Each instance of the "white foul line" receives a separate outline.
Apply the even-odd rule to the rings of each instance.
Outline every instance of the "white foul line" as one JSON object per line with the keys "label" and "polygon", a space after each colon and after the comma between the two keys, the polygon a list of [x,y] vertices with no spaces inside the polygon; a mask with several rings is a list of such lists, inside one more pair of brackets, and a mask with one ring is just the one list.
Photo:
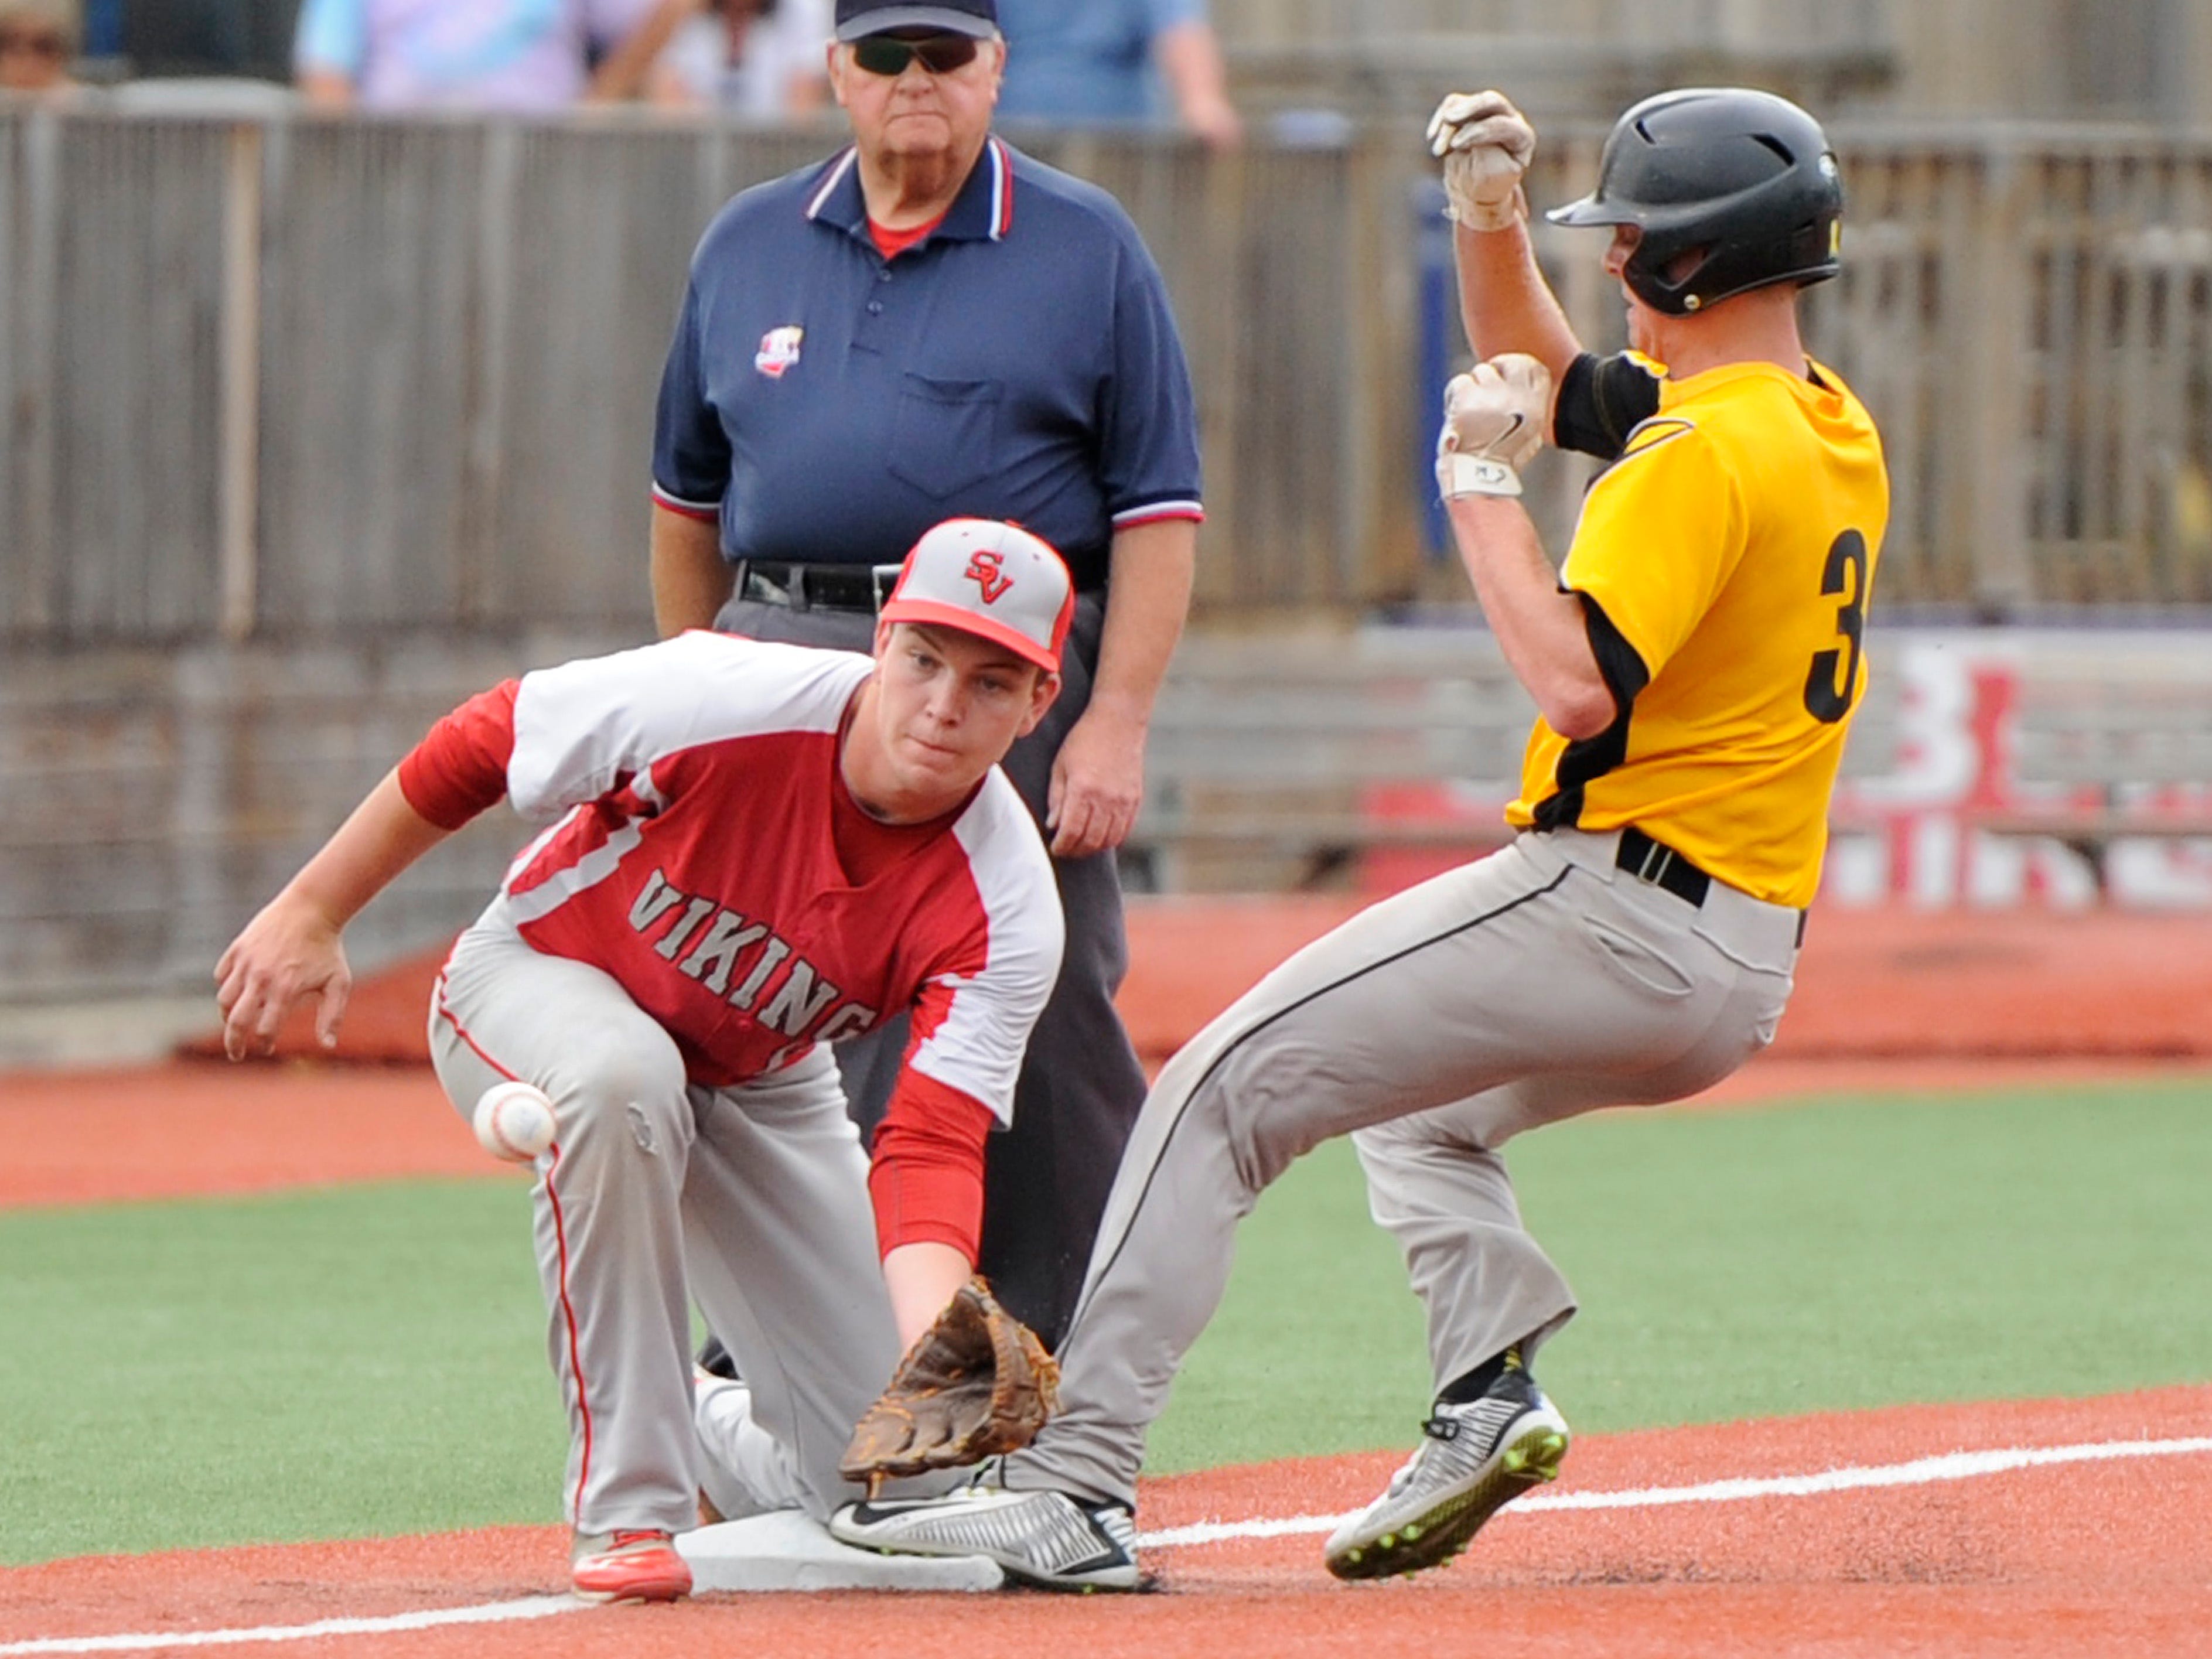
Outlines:
{"label": "white foul line", "polygon": [[132,1651],[292,1641],[332,1636],[404,1632],[446,1626],[497,1623],[535,1620],[585,1608],[593,1604],[565,1596],[543,1596],[453,1608],[416,1612],[377,1618],[338,1618],[303,1625],[162,1633],[38,1639],[0,1644],[0,1655],[76,1654]]}
{"label": "white foul line", "polygon": [[[2212,1437],[1949,1453],[1892,1465],[1836,1468],[1814,1474],[1722,1480],[1693,1486],[1533,1494],[1513,1504],[1507,1515],[1565,1510],[1650,1508],[1922,1485],[1979,1478],[2024,1468],[2107,1460],[2212,1454]],[[374,1618],[332,1619],[300,1626],[29,1640],[0,1644],[0,1656],[135,1651],[279,1642],[333,1636],[404,1632],[446,1626],[502,1623],[540,1619],[592,1606],[568,1596],[540,1597]],[[1139,1534],[1139,1546],[1148,1548],[1188,1547],[1231,1540],[1328,1533],[1347,1516],[1334,1515],[1205,1522]]]}
{"label": "white foul line", "polygon": [[[1687,1504],[1733,1502],[1767,1497],[1807,1497],[1845,1491],[1920,1485],[1978,1478],[2025,1468],[2094,1461],[2212,1453],[2212,1437],[1949,1453],[1893,1465],[1836,1468],[1816,1474],[1731,1479],[1685,1486],[1534,1494],[1518,1500],[1504,1515],[1558,1510],[1648,1508]],[[1227,1540],[1328,1533],[1349,1516],[1329,1515],[1251,1521],[1198,1523],[1139,1535],[1139,1547],[1159,1548],[1200,1545]]]}

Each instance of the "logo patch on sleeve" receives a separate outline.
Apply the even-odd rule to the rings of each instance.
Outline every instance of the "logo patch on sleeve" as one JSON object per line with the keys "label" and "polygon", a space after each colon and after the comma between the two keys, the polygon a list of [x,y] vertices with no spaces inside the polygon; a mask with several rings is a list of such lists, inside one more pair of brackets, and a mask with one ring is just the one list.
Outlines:
{"label": "logo patch on sleeve", "polygon": [[801,325],[792,325],[773,328],[763,334],[754,358],[756,370],[767,378],[779,379],[799,361],[804,329]]}

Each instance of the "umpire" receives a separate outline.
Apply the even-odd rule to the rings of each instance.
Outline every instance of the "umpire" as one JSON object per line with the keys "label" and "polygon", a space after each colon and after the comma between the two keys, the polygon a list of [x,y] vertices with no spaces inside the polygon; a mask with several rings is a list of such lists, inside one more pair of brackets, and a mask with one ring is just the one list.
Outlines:
{"label": "umpire", "polygon": [[[993,0],[838,0],[829,75],[854,141],[831,159],[741,193],[711,222],[696,251],[659,398],[654,445],[652,581],[659,632],[709,626],[766,639],[867,650],[884,580],[924,529],[956,514],[1018,520],[1063,553],[1079,586],[1059,702],[1004,764],[1048,835],[1066,920],[1066,950],[1056,990],[1031,1038],[1011,1129],[991,1146],[980,1264],[1012,1312],[1058,1345],[1146,1079],[1112,1003],[1127,960],[1115,849],[1134,823],[1151,707],[1187,614],[1200,510],[1199,457],[1190,380],[1158,270],[1127,216],[1107,193],[1023,156],[989,131],[1006,52]],[[849,1046],[840,1055],[854,1114],[866,1130],[876,1123],[908,1036],[902,1026]]]}

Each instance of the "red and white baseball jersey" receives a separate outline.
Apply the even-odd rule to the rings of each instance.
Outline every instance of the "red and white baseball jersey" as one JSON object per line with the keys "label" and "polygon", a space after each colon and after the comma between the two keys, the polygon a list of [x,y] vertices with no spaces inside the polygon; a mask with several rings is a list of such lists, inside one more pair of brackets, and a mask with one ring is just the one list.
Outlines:
{"label": "red and white baseball jersey", "polygon": [[774,1071],[820,1042],[866,1030],[903,1009],[914,1015],[908,1069],[1008,1118],[1024,1046],[1059,971],[1063,925],[1054,878],[1034,818],[995,767],[959,810],[922,825],[886,826],[865,817],[845,788],[839,766],[840,732],[856,691],[872,670],[869,657],[693,631],[653,646],[535,672],[476,697],[446,718],[400,767],[400,784],[413,807],[434,823],[454,829],[506,793],[524,817],[552,823],[512,864],[502,887],[522,936],[538,950],[599,966],[674,1037],[695,1082],[722,1087]]}

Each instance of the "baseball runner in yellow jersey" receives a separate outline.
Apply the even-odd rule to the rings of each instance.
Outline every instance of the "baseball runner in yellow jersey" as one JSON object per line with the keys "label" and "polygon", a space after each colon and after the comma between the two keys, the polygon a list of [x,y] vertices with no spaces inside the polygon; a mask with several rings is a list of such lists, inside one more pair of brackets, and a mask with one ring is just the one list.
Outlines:
{"label": "baseball runner in yellow jersey", "polygon": [[[1844,738],[1864,685],[1863,626],[1888,501],[1878,435],[1850,390],[1804,352],[1796,292],[1838,271],[1842,191],[1827,142],[1809,115],[1763,92],[1700,88],[1648,100],[1625,113],[1605,147],[1595,192],[1552,216],[1615,229],[1605,268],[1621,283],[1633,353],[1603,361],[1583,352],[1533,259],[1520,181],[1534,143],[1527,122],[1496,93],[1447,98],[1431,126],[1455,222],[1463,314],[1481,364],[1449,386],[1437,471],[1465,566],[1507,659],[1538,704],[1509,848],[1374,906],[1288,961],[1206,1029],[1160,1073],[1130,1141],[1061,1357],[1060,1411],[1028,1449],[983,1467],[968,1488],[937,1498],[849,1505],[831,1523],[848,1541],[925,1553],[989,1553],[1016,1577],[1060,1587],[1135,1587],[1133,1501],[1147,1427],[1224,1286],[1235,1226],[1289,1162],[1327,1137],[1351,1133],[1367,1175],[1373,1214],[1398,1238],[1426,1314],[1437,1393],[1419,1448],[1383,1492],[1328,1539],[1326,1565],[1346,1579],[1409,1572],[1450,1559],[1504,1502],[1559,1472],[1570,1430],[1529,1371],[1539,1346],[1576,1311],[1568,1283],[1522,1225],[1500,1150],[1514,1134],[1603,1106],[1675,1100],[1717,1083],[1771,1041],[1790,993]],[[1564,564],[1555,571],[1519,501],[1518,472],[1547,435],[1612,462],[1592,486]]]}

